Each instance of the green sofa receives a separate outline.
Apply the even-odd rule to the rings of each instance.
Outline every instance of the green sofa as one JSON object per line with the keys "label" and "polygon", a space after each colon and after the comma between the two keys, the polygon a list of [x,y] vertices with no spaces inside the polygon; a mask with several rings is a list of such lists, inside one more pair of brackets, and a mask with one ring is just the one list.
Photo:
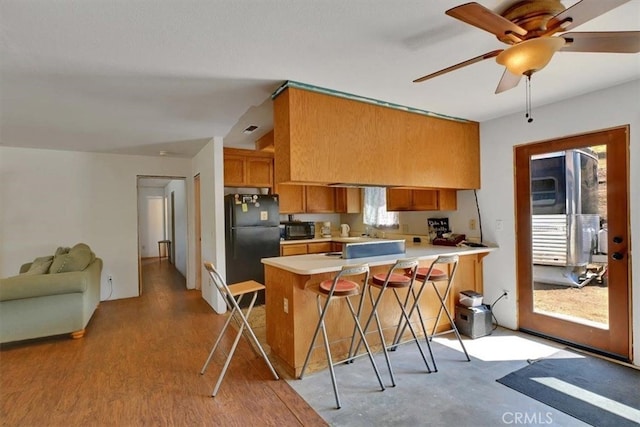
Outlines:
{"label": "green sofa", "polygon": [[86,244],[80,243],[71,248],[59,248],[53,256],[35,258],[33,262],[22,265],[19,275],[0,280],[0,343],[71,333],[74,338],[82,338],[86,327],[100,301],[100,285],[102,266],[102,260],[96,256]]}

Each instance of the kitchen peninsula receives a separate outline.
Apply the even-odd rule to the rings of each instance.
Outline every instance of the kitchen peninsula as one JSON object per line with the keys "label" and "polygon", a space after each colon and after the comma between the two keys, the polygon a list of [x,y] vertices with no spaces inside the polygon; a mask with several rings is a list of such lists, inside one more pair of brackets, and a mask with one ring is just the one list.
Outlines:
{"label": "kitchen peninsula", "polygon": [[[316,294],[304,289],[310,284],[333,278],[344,265],[367,263],[371,269],[371,274],[386,273],[391,265],[399,258],[419,258],[421,266],[429,266],[440,255],[460,255],[458,267],[447,303],[452,314],[460,291],[467,289],[482,293],[482,258],[496,248],[471,248],[436,246],[407,243],[406,253],[362,258],[345,259],[325,254],[312,254],[267,258],[261,259],[265,269],[266,301],[266,322],[267,342],[271,348],[271,355],[289,375],[297,377],[300,373],[318,318]],[[336,361],[347,356],[353,327],[346,303],[337,299],[326,319],[326,326],[332,341],[332,353]],[[380,319],[388,340],[394,334],[400,311],[391,292],[383,300],[379,308]],[[433,289],[427,288],[421,299],[420,305],[427,328],[433,328],[439,304]],[[314,370],[326,367],[326,357],[321,345],[312,354],[309,369]],[[373,349],[381,349],[374,326],[370,325],[367,333]],[[442,315],[437,331],[449,330],[446,317]],[[363,316],[369,315],[371,305],[367,297]],[[418,322],[417,315],[411,321]]]}

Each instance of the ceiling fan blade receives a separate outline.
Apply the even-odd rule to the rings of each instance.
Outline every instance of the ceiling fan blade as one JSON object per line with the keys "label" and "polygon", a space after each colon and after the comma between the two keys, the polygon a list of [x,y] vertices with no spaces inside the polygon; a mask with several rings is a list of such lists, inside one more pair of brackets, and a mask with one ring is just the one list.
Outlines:
{"label": "ceiling fan blade", "polygon": [[480,61],[498,56],[504,49],[498,49],[500,50],[495,50],[451,66],[431,74],[421,77],[412,81],[415,83],[418,83],[441,75],[472,64]]}
{"label": "ceiling fan blade", "polygon": [[475,2],[470,2],[450,9],[445,12],[448,15],[466,23],[491,33],[499,37],[503,37],[508,34],[515,34],[521,36],[528,34],[526,30],[503,17],[497,14],[491,10]]}
{"label": "ceiling fan blade", "polygon": [[562,27],[561,31],[565,31],[569,28],[574,28],[627,2],[630,0],[582,0],[571,6],[550,19],[547,24],[547,29],[552,29]]}
{"label": "ceiling fan blade", "polygon": [[506,67],[498,85],[496,89],[495,94],[503,92],[513,88],[517,86],[523,75],[512,74]]}
{"label": "ceiling fan blade", "polygon": [[573,52],[594,52],[617,53],[636,53],[640,52],[640,31],[620,31],[618,32],[577,32],[563,33],[560,37],[564,38],[567,42],[561,50]]}

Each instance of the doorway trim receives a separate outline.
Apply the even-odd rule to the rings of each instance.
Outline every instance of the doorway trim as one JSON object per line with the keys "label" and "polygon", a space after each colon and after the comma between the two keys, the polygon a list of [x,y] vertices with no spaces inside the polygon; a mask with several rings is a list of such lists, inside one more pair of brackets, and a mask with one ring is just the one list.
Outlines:
{"label": "doorway trim", "polygon": [[[137,225],[136,229],[138,246],[138,296],[141,296],[143,292],[142,286],[143,282],[142,271],[142,256],[140,244],[140,232],[141,220],[138,202],[140,191],[140,181],[145,179],[152,180],[172,181],[177,180],[183,181],[185,186],[185,201],[184,205],[186,222],[185,225],[185,263],[186,267],[185,276],[188,285],[187,273],[189,268],[190,259],[189,250],[189,227],[190,223],[189,214],[189,193],[187,177],[183,176],[142,175],[136,175],[136,205]],[[171,203],[173,192],[169,196],[164,198],[168,203],[165,204],[164,215],[165,213],[165,231],[175,235],[175,227],[169,224],[169,220],[173,223],[173,212],[171,212],[171,218],[167,218],[166,216],[172,208]],[[175,236],[173,236],[171,247],[170,261],[175,267]],[[166,183],[163,187],[162,188],[166,187]]]}
{"label": "doorway trim", "polygon": [[[630,151],[629,125],[533,143],[514,146],[515,182],[516,250],[519,329],[623,360],[630,361],[632,357],[631,276],[631,263],[629,246],[630,234],[629,159]],[[608,155],[607,160],[608,188],[621,202],[613,206],[609,202],[607,215],[610,236],[624,236],[625,246],[617,249],[625,253],[625,268],[610,269],[609,282],[622,283],[612,292],[609,287],[609,328],[605,330],[577,324],[566,320],[547,316],[534,312],[532,290],[532,259],[530,173],[530,160],[531,155],[586,146],[604,145],[606,143]],[[620,158],[626,165],[613,164],[611,158]],[[619,183],[618,185],[610,185],[611,181]]]}

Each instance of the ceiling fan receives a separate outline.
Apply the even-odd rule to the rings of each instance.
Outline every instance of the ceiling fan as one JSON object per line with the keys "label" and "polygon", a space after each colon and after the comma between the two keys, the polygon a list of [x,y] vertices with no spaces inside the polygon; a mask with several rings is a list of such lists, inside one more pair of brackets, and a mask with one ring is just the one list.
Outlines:
{"label": "ceiling fan", "polygon": [[625,3],[630,0],[581,0],[566,9],[560,0],[525,0],[515,2],[503,12],[499,14],[475,2],[466,3],[448,10],[446,14],[466,23],[494,34],[500,41],[511,46],[504,49],[497,49],[419,78],[412,82],[421,82],[481,61],[495,57],[498,64],[506,66],[495,93],[503,92],[517,86],[523,75],[529,79],[533,73],[545,67],[556,51],[614,53],[640,53],[640,31],[572,32],[566,33],[567,29],[576,27]]}

